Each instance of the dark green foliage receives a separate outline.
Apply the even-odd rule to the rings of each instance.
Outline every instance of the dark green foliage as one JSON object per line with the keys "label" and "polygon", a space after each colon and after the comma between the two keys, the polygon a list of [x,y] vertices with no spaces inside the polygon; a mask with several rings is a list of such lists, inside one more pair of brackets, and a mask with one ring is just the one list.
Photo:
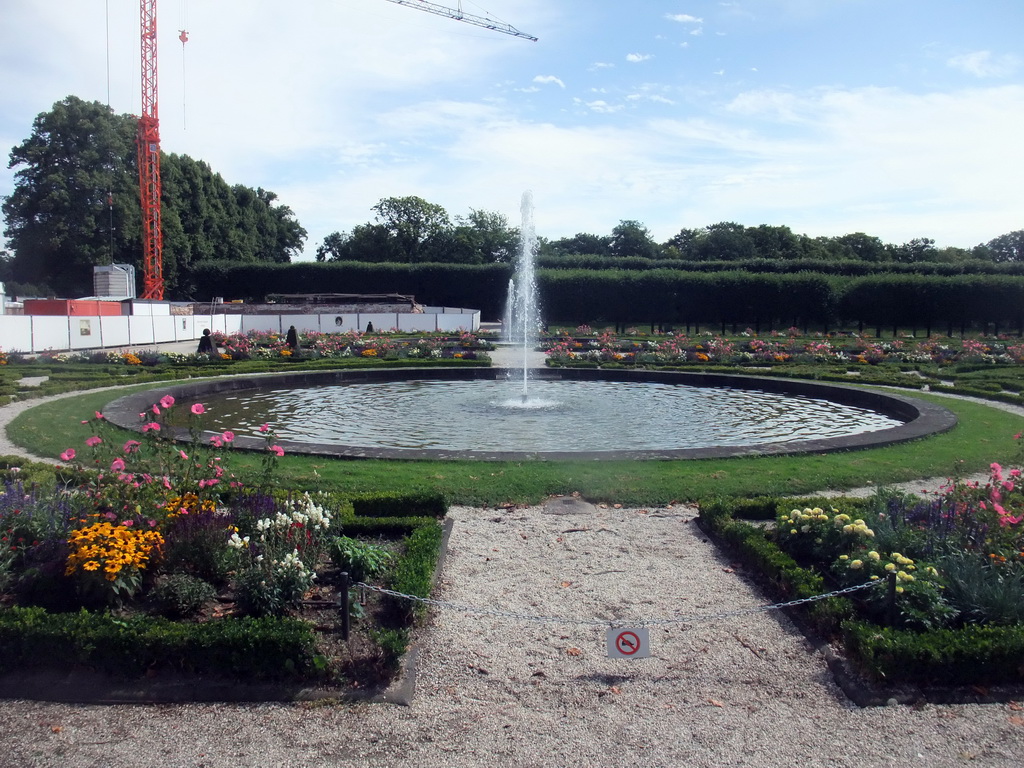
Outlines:
{"label": "dark green foliage", "polygon": [[891,683],[912,682],[917,684],[960,685],[1014,684],[1024,681],[1024,627],[969,626],[956,630],[944,629],[921,633],[887,628],[858,621],[848,621],[842,625],[844,641],[849,654],[865,672]]}
{"label": "dark green foliage", "polygon": [[354,513],[358,517],[405,517],[426,516],[438,518],[444,517],[447,512],[447,502],[442,494],[435,492],[405,493],[395,492],[369,494],[351,499]]}
{"label": "dark green foliage", "polygon": [[[433,577],[439,555],[443,534],[442,526],[437,521],[432,521],[419,527],[409,535],[405,542],[405,552],[397,563],[390,577],[390,588],[403,594],[419,597],[428,597],[433,586]],[[394,606],[399,615],[405,616],[407,620],[422,615],[425,609],[423,604],[402,600],[395,602]]]}
{"label": "dark green foliage", "polygon": [[958,611],[965,622],[998,625],[1024,625],[1024,565],[1017,563],[1009,563],[998,565],[977,556],[955,551],[940,558],[936,564],[947,577],[944,596],[951,606]]}
{"label": "dark green foliage", "polygon": [[380,575],[393,562],[393,557],[389,551],[380,546],[345,536],[333,538],[328,547],[328,553],[333,563],[340,569],[348,574],[349,579],[353,582],[362,582]]}
{"label": "dark green foliage", "polygon": [[199,611],[205,603],[217,595],[213,585],[197,577],[182,573],[174,573],[159,581],[151,591],[150,598],[155,612],[172,619],[190,617]]}
{"label": "dark green foliage", "polygon": [[297,678],[313,669],[314,637],[311,627],[304,622],[292,619],[226,619],[198,624],[176,623],[163,618],[142,617],[118,618],[108,614],[75,613],[51,614],[40,608],[8,608],[0,611],[0,671],[42,667],[66,670],[83,667],[121,677],[138,677],[147,670],[159,668],[197,674],[261,680]]}
{"label": "dark green foliage", "polygon": [[[115,114],[105,105],[69,96],[35,119],[30,137],[11,151],[10,165],[15,172],[14,192],[4,200],[5,232],[15,256],[4,266],[4,279],[13,285],[34,286],[39,290],[69,297],[92,294],[92,266],[113,263],[133,264],[141,278],[141,221],[136,150],[137,117]],[[301,247],[306,235],[288,207],[278,204],[273,192],[228,184],[205,164],[184,156],[161,156],[163,242],[163,274],[170,297],[208,299],[213,295],[193,274],[194,266],[208,260],[287,262]]]}

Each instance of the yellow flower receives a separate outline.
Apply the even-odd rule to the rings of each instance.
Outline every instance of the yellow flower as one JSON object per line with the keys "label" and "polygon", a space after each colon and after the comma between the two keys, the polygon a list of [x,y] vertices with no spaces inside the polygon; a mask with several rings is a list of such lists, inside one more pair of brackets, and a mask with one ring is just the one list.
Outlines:
{"label": "yellow flower", "polygon": [[892,572],[896,570],[897,566],[893,563],[887,563],[884,568],[888,572]]}
{"label": "yellow flower", "polygon": [[849,565],[850,569],[861,569],[863,565],[863,561],[859,559],[854,559],[856,560],[851,561]]}
{"label": "yellow flower", "polygon": [[875,561],[879,561],[880,560],[880,556],[878,552],[876,551],[870,551],[867,556],[871,559]]}

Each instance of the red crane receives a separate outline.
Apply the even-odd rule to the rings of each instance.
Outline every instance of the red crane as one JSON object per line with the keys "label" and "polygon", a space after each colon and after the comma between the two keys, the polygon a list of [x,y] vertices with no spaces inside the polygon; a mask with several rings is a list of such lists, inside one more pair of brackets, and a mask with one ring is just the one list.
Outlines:
{"label": "red crane", "polygon": [[[143,243],[143,290],[140,298],[163,300],[161,201],[160,152],[157,73],[157,0],[140,0],[141,62],[141,114],[138,125],[137,139]],[[462,13],[461,0],[457,11],[426,1],[387,0],[395,3],[532,41],[538,39],[521,32],[511,26],[488,18]],[[180,30],[179,38],[183,45],[188,39],[186,30]]]}
{"label": "red crane", "polygon": [[137,141],[143,244],[143,299],[163,299],[161,201],[160,154],[157,72],[157,0],[140,0],[141,20],[141,114],[138,125]]}

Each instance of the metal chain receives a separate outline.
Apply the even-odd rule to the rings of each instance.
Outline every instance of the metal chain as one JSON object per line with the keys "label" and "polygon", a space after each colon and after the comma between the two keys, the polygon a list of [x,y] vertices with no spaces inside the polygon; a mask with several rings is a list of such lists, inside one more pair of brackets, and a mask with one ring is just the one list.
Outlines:
{"label": "metal chain", "polygon": [[680,616],[662,619],[630,620],[573,619],[555,616],[527,614],[500,610],[412,595],[359,582],[353,585],[363,589],[425,605],[479,615],[539,623],[554,623],[566,625],[619,627],[623,626],[638,627],[694,623],[753,614],[797,606],[851,593],[886,583],[882,581],[870,581],[865,583],[844,588],[827,593],[774,604],[711,614]]}

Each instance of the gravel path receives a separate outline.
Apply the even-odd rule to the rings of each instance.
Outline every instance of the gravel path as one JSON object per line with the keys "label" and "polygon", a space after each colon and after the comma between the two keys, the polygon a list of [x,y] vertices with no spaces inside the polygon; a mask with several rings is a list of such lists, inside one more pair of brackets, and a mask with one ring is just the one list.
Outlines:
{"label": "gravel path", "polygon": [[246,766],[795,766],[1020,766],[1024,760],[1024,713],[1011,704],[856,709],[832,683],[822,656],[776,611],[651,628],[651,658],[608,659],[603,628],[577,622],[701,616],[762,605],[763,600],[695,527],[693,508],[618,509],[556,504],[509,511],[453,508],[454,529],[438,595],[444,600],[514,613],[563,617],[563,621],[541,622],[438,608],[418,635],[417,691],[411,705],[230,705],[78,706],[21,701],[0,702],[1,766],[203,766],[207,768]]}

